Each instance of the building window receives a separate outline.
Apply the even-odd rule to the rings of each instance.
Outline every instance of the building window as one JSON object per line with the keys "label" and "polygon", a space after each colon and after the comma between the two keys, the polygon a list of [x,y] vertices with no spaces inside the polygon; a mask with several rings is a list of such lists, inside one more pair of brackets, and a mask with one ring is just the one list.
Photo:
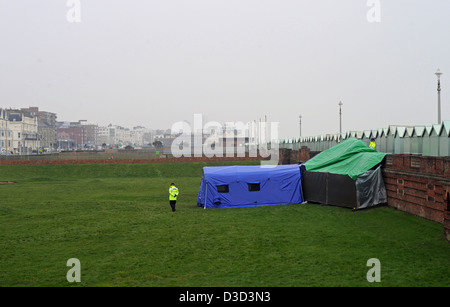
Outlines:
{"label": "building window", "polygon": [[218,192],[221,193],[229,193],[229,185],[220,185],[216,186]]}

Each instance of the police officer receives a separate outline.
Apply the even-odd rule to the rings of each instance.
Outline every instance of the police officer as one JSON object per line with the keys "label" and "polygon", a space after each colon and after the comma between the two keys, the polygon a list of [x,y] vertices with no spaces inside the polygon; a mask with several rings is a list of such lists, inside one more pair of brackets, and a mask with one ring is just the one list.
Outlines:
{"label": "police officer", "polygon": [[373,139],[372,137],[369,145],[369,148],[376,149],[376,145],[374,137]]}
{"label": "police officer", "polygon": [[179,194],[178,188],[176,187],[174,183],[171,183],[169,189],[169,202],[172,209],[172,212],[175,212],[175,206],[178,194]]}

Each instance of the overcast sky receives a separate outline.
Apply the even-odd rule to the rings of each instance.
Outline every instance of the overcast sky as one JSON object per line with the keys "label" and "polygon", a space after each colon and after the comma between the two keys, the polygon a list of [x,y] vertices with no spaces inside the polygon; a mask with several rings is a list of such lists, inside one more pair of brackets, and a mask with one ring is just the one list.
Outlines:
{"label": "overcast sky", "polygon": [[[442,119],[450,119],[450,0],[378,0],[370,7],[365,0],[79,0],[80,14],[75,11],[76,1],[68,6],[67,0],[0,0],[0,108],[37,106],[42,110],[56,113],[60,121],[75,121],[82,119],[101,125],[116,124],[131,128],[138,125],[154,129],[171,127],[173,123],[183,120],[193,121],[194,113],[203,113],[208,121],[230,122],[258,120],[267,116],[268,120],[279,122],[279,137],[299,137],[299,115],[302,115],[302,136],[339,132],[339,100],[343,102],[342,113],[343,131],[385,128],[392,124],[411,125],[429,125],[437,122],[437,79],[434,74],[439,67],[442,72]],[[377,1],[380,5],[380,15],[376,14]]]}

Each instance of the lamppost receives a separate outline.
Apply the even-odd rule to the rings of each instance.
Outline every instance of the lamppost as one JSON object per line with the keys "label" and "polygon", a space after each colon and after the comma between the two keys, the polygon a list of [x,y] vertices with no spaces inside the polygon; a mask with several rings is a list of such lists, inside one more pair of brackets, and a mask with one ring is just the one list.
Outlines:
{"label": "lamppost", "polygon": [[301,129],[301,124],[302,124],[301,120],[302,116],[300,114],[299,119],[299,134],[300,138],[302,134]]}
{"label": "lamppost", "polygon": [[438,124],[441,124],[441,101],[440,94],[441,90],[440,85],[440,77],[442,74],[442,72],[438,69],[435,74],[437,76],[438,80],[438,85],[437,89],[438,95]]}
{"label": "lamppost", "polygon": [[342,112],[341,108],[343,104],[341,100],[338,105],[339,105],[339,109],[340,125],[340,130],[339,130],[342,135]]}

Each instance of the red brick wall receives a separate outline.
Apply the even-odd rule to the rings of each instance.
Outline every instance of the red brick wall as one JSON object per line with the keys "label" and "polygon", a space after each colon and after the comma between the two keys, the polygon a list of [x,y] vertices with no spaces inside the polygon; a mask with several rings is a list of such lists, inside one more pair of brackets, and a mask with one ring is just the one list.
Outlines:
{"label": "red brick wall", "polygon": [[389,155],[386,160],[383,172],[388,199],[388,205],[409,213],[434,221],[444,224],[444,217],[447,210],[447,193],[450,192],[450,159],[441,157],[430,157],[407,155]]}
{"label": "red brick wall", "polygon": [[450,211],[447,211],[444,216],[444,234],[445,238],[449,243],[450,241]]}
{"label": "red brick wall", "polygon": [[295,164],[302,163],[308,160],[320,152],[312,152],[309,148],[304,146],[299,150],[286,149],[284,148],[280,149],[279,156],[279,164]]}

